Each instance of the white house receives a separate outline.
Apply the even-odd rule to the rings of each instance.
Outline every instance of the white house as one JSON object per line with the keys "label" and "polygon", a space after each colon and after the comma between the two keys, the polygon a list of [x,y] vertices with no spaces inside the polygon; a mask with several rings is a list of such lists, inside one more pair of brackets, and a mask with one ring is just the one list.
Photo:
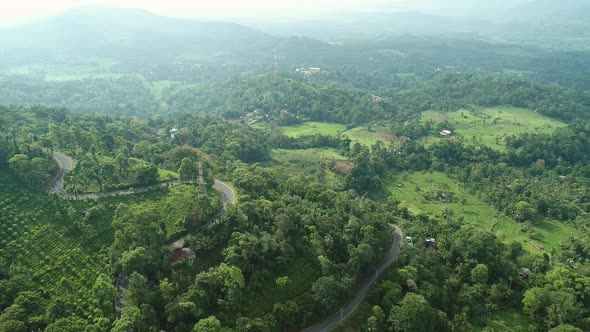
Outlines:
{"label": "white house", "polygon": [[452,132],[448,130],[443,130],[440,132],[441,136],[446,137],[450,137],[452,134]]}

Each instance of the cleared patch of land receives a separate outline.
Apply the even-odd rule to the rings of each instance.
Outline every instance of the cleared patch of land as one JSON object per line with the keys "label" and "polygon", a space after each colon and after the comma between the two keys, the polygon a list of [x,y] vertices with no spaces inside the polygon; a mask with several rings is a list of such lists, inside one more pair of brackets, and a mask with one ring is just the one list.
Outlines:
{"label": "cleared patch of land", "polygon": [[274,149],[272,152],[272,156],[273,160],[277,161],[284,164],[297,163],[318,163],[323,160],[329,159],[334,160],[346,160],[346,157],[340,155],[336,149],[324,148],[313,148],[311,149],[292,150],[290,149]]}
{"label": "cleared patch of land", "polygon": [[61,82],[97,78],[118,78],[124,75],[111,72],[111,68],[115,61],[108,59],[95,58],[79,64],[59,65],[59,64],[43,66],[39,65],[29,66],[14,67],[9,70],[9,74],[35,76],[46,78],[44,79],[48,81],[59,81]]}
{"label": "cleared patch of land", "polygon": [[[532,226],[530,230],[526,230],[524,225],[493,209],[481,199],[473,195],[443,173],[435,172],[431,173],[408,173],[389,179],[386,185],[390,194],[400,200],[403,206],[407,207],[413,214],[424,213],[440,216],[444,213],[450,211],[455,218],[463,217],[466,222],[475,224],[494,233],[503,241],[517,241],[530,251],[548,250],[558,245],[560,241],[567,239],[572,234],[573,229],[565,224],[550,220],[545,220]],[[531,239],[533,233],[535,239]]]}
{"label": "cleared patch of land", "polygon": [[[310,122],[305,122],[299,125],[283,126],[279,127],[287,137],[298,137],[302,136],[320,134],[328,136],[338,136],[347,137],[351,139],[353,143],[356,142],[367,146],[371,146],[378,141],[381,141],[387,144],[391,142],[398,142],[400,139],[392,135],[390,128],[383,126],[363,126],[347,129],[345,125],[336,123]],[[253,126],[260,128],[268,128],[268,123],[258,123]]]}
{"label": "cleared patch of land", "polygon": [[299,150],[279,149],[272,150],[271,156],[273,161],[269,166],[278,169],[282,172],[287,172],[293,175],[299,174],[304,175],[319,174],[321,165],[326,165],[327,167],[324,180],[334,188],[338,188],[342,187],[342,179],[335,173],[346,173],[353,163],[345,157],[339,154],[336,149],[320,148],[304,149]]}
{"label": "cleared patch of land", "polygon": [[337,136],[337,134],[346,130],[346,126],[342,124],[334,123],[310,122],[306,122],[300,125],[288,126],[282,126],[280,127],[283,131],[285,135],[292,137],[297,137],[309,135],[320,134],[330,136]]}
{"label": "cleared patch of land", "polygon": [[508,310],[494,313],[491,315],[486,324],[488,326],[483,326],[475,324],[473,327],[475,331],[482,331],[484,328],[489,327],[496,331],[503,331],[526,332],[535,330],[534,325],[532,325],[525,314],[517,310]]}
{"label": "cleared patch of land", "polygon": [[[431,121],[435,123],[449,122],[453,128],[454,135],[463,137],[467,143],[478,144],[484,144],[492,148],[499,150],[505,150],[505,138],[513,135],[527,132],[534,133],[548,133],[553,131],[558,128],[567,126],[564,122],[550,118],[529,110],[520,108],[501,107],[487,108],[472,111],[464,110],[448,113],[444,113],[432,111],[423,112],[422,117],[423,122]],[[428,142],[434,142],[442,138],[428,140]]]}
{"label": "cleared patch of land", "polygon": [[371,146],[377,142],[381,141],[386,144],[400,142],[401,139],[391,134],[391,129],[383,126],[363,126],[361,127],[357,127],[343,132],[344,135],[349,137],[353,142],[359,142],[359,143],[367,146]]}
{"label": "cleared patch of land", "polygon": [[162,99],[165,90],[170,87],[171,87],[178,82],[173,81],[166,80],[162,81],[155,81],[150,83],[149,87],[155,99],[160,100]]}

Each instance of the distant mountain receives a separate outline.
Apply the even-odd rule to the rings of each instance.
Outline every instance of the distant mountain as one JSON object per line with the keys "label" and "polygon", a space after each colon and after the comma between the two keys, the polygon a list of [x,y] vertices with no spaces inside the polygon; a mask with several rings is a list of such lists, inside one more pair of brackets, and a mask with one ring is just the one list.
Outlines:
{"label": "distant mountain", "polygon": [[268,34],[233,23],[194,20],[165,17],[139,10],[93,7],[69,11],[61,15],[26,25],[0,30],[0,55],[4,58],[9,57],[16,61],[25,58],[51,60],[78,57],[91,57],[110,58],[122,61],[168,61],[186,58],[207,63],[224,63],[258,61],[264,56],[271,60],[275,45],[280,44],[281,40]]}
{"label": "distant mountain", "polygon": [[307,20],[267,24],[263,23],[250,25],[256,28],[281,35],[299,35],[329,41],[344,41],[380,38],[403,35],[437,35],[463,33],[471,33],[478,30],[482,26],[486,26],[491,23],[480,20],[449,17],[434,15],[413,11],[411,12],[384,12],[358,13],[345,15],[338,19],[324,20]]}
{"label": "distant mountain", "polygon": [[558,1],[552,0],[532,0],[512,7],[505,11],[505,19],[520,21],[527,21],[533,19],[545,19],[551,22],[567,22],[571,23],[579,21],[588,21],[590,16],[590,1],[586,0],[562,0]]}

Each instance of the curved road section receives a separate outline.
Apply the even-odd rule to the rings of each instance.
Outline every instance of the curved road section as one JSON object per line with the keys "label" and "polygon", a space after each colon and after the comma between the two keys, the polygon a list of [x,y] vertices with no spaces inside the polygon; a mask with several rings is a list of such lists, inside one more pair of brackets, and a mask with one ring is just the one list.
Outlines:
{"label": "curved road section", "polygon": [[[63,178],[65,173],[72,170],[74,167],[74,160],[62,153],[53,151],[52,153],[53,157],[59,166],[59,170],[57,174],[48,186],[48,191],[56,194],[63,198],[74,199],[94,199],[111,196],[124,195],[138,193],[148,191],[153,189],[171,187],[186,183],[178,180],[161,183],[152,186],[130,189],[132,190],[120,190],[103,193],[80,194],[76,195],[71,193],[66,193],[63,188]],[[215,180],[213,187],[222,193],[223,209],[225,210],[228,203],[235,204],[236,196],[232,188],[222,181]]]}
{"label": "curved road section", "polygon": [[374,273],[362,280],[359,285],[355,290],[351,298],[341,307],[329,316],[325,318],[320,322],[301,331],[302,332],[319,332],[330,331],[337,327],[343,320],[347,318],[355,311],[359,304],[363,301],[371,287],[376,284],[377,279],[385,272],[385,270],[389,267],[397,260],[400,252],[402,237],[402,233],[400,229],[395,226],[395,230],[393,243],[388,253]]}
{"label": "curved road section", "polygon": [[63,178],[64,174],[74,168],[74,164],[72,159],[65,155],[61,153],[57,152],[53,152],[52,155],[54,159],[59,165],[59,170],[57,174],[49,184],[47,189],[51,192],[56,193],[61,196],[65,194],[63,187]]}
{"label": "curved road section", "polygon": [[225,183],[221,181],[217,180],[215,180],[213,187],[219,191],[222,195],[223,205],[223,209],[226,210],[227,204],[230,203],[234,204],[236,199],[235,197],[235,193],[231,187],[230,187]]}

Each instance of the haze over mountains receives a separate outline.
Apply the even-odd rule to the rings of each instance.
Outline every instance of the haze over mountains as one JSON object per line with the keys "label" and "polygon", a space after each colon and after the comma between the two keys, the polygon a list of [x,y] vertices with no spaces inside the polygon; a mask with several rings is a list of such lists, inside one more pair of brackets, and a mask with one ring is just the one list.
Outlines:
{"label": "haze over mountains", "polygon": [[[590,4],[581,0],[569,0],[558,2],[547,0],[525,1],[500,1],[488,2],[475,6],[472,1],[458,0],[442,4],[437,1],[420,1],[404,7],[404,3],[384,3],[390,12],[365,12],[342,14],[340,19],[313,20],[295,19],[278,23],[262,20],[256,23],[246,20],[240,24],[218,21],[208,21],[160,16],[143,10],[106,7],[87,7],[71,10],[62,14],[34,22],[0,30],[1,68],[38,62],[64,62],[77,58],[94,57],[129,62],[139,61],[153,63],[190,60],[197,63],[214,64],[251,63],[272,63],[274,54],[288,55],[287,61],[298,64],[327,62],[336,63],[346,61],[341,57],[342,51],[335,55],[332,51],[337,47],[367,47],[374,50],[393,49],[409,40],[404,36],[422,36],[408,39],[419,42],[423,38],[427,38],[427,43],[436,42],[436,37],[454,38],[506,43],[519,42],[517,54],[530,53],[522,47],[570,50],[584,50],[588,44],[590,25],[585,18],[590,17]],[[489,8],[489,12],[466,16],[468,11]],[[396,8],[413,8],[431,12],[407,11],[398,12]],[[365,60],[374,56],[365,54],[356,56]],[[486,49],[478,46],[477,52]],[[338,42],[331,45],[327,42]]]}

